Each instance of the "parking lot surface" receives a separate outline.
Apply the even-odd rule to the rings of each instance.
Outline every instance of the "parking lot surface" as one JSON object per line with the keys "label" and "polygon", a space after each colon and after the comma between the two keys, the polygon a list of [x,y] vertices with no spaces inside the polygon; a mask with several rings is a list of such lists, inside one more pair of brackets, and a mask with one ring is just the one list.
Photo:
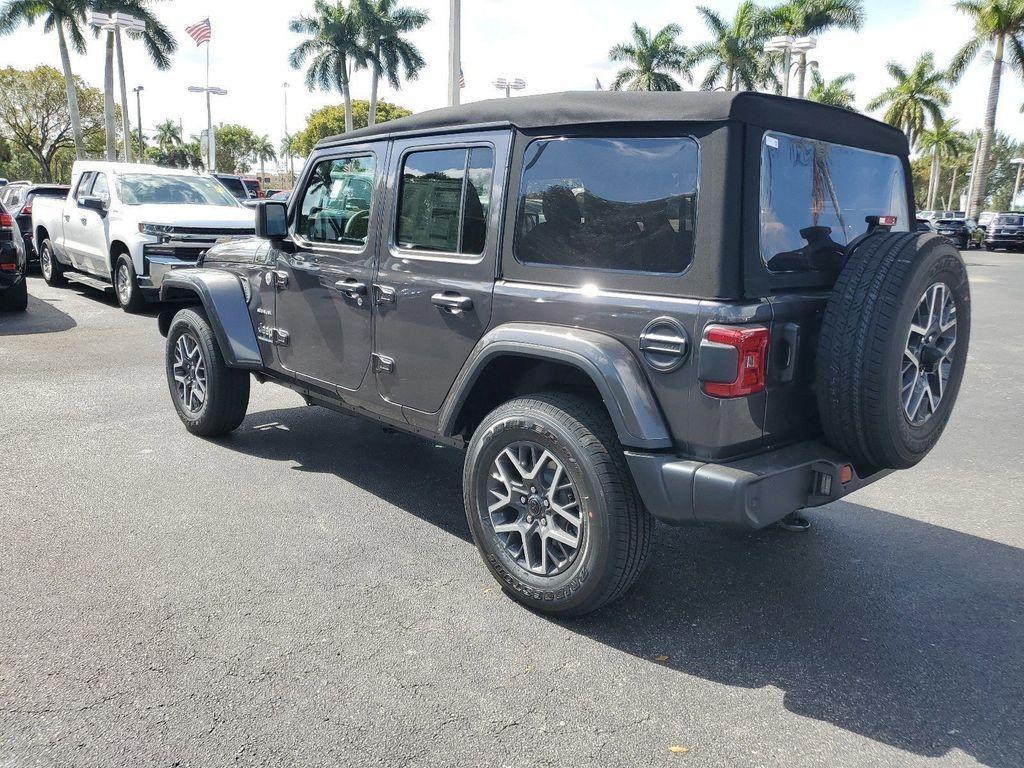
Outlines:
{"label": "parking lot surface", "polygon": [[496,587],[470,542],[461,497],[461,453],[302,403],[294,392],[254,384],[247,421],[230,438],[208,442],[185,433],[169,401],[155,316],[126,316],[109,298],[89,289],[52,289],[33,276],[27,316],[0,315],[0,749],[0,766],[109,765],[650,766],[1024,766],[1024,335],[1019,331],[1024,255],[969,252],[974,321],[967,375],[953,421],[936,450],[915,470],[895,474],[842,502],[810,512],[809,534],[658,528],[651,568],[627,597],[582,621],[556,622],[523,610]]}

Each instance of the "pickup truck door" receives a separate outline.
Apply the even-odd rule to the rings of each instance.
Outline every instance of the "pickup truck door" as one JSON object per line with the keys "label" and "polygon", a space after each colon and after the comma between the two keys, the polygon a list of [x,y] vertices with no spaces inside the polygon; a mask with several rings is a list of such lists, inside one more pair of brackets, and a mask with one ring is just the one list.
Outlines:
{"label": "pickup truck door", "polygon": [[298,379],[327,390],[338,389],[352,391],[358,389],[370,364],[373,304],[370,288],[372,281],[377,240],[375,223],[381,206],[387,145],[386,141],[346,147],[315,157],[291,203],[291,247],[276,249],[276,276],[278,287],[273,331],[279,364]]}
{"label": "pickup truck door", "polygon": [[[111,276],[112,267],[109,263],[109,240],[108,236],[109,222],[108,216],[92,209],[79,205],[75,215],[77,219],[75,223],[79,228],[78,241],[83,257],[85,269],[93,274],[106,278]],[[107,174],[96,172],[89,194],[104,199],[109,209],[111,199]]]}
{"label": "pickup truck door", "polygon": [[458,374],[490,320],[510,138],[509,131],[492,131],[394,141],[389,162],[389,199],[381,236],[379,267],[374,289],[380,300],[374,325],[374,366],[379,394],[387,401],[429,414],[438,411]]}
{"label": "pickup truck door", "polygon": [[79,200],[90,192],[96,173],[87,170],[79,179],[73,191],[64,202],[61,219],[59,223],[60,233],[51,233],[52,238],[56,235],[55,244],[58,250],[62,252],[76,269],[88,270],[88,263],[81,240],[84,235],[85,222],[81,222],[82,216],[79,211],[86,210],[79,205]]}

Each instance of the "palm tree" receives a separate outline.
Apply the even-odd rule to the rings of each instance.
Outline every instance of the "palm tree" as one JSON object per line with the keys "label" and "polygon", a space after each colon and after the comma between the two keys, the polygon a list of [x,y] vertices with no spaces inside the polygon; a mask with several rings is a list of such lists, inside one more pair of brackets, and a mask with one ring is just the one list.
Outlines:
{"label": "palm tree", "polygon": [[973,159],[973,148],[976,142],[972,140],[971,136],[963,132],[957,132],[957,143],[951,150],[949,156],[952,163],[950,187],[945,209],[953,209],[953,201],[960,170],[969,159]]}
{"label": "palm tree", "polygon": [[932,128],[923,132],[920,137],[920,143],[923,150],[930,153],[932,158],[928,189],[925,208],[934,209],[939,186],[942,158],[955,156],[961,152],[965,142],[965,138],[961,132],[956,129],[957,120],[945,120],[935,124]]}
{"label": "palm tree", "polygon": [[85,23],[85,0],[11,0],[0,11],[0,35],[6,35],[22,23],[33,25],[37,19],[43,18],[43,32],[56,31],[66,90],[77,158],[85,158],[86,150],[73,74],[71,67],[68,45],[68,39],[78,54],[85,54],[86,42],[81,26]]}
{"label": "palm tree", "polygon": [[[167,70],[171,63],[171,55],[176,49],[176,41],[169,31],[148,7],[150,0],[83,0],[91,9],[101,13],[109,14],[118,12],[128,14],[145,23],[145,29],[141,32],[128,32],[129,36],[136,39],[142,38],[152,61],[161,70]],[[122,126],[124,134],[125,158],[130,160],[130,123],[123,63],[121,32],[119,28],[106,32],[104,85],[105,97],[106,143],[108,159],[116,159],[116,133],[114,127],[114,105],[113,82],[114,55],[116,51],[119,72]]]}
{"label": "palm tree", "polygon": [[[768,11],[773,34],[783,34],[798,37],[819,34],[834,28],[859,30],[864,22],[864,13],[862,0],[790,0]],[[805,91],[805,79],[808,66],[806,50],[797,53],[797,96],[803,99]],[[783,73],[787,83],[790,72]]]}
{"label": "palm tree", "polygon": [[371,51],[371,88],[368,117],[368,125],[375,125],[379,81],[382,76],[387,79],[392,88],[398,90],[401,86],[400,74],[408,80],[415,79],[426,63],[419,49],[404,36],[422,27],[429,21],[429,15],[426,11],[397,6],[397,0],[370,0],[369,8],[371,15],[363,20],[366,47]]}
{"label": "palm tree", "polygon": [[264,161],[277,160],[277,155],[274,148],[267,135],[263,135],[257,137],[252,147],[252,158],[260,163],[260,176],[261,180],[266,181]]}
{"label": "palm tree", "polygon": [[768,36],[768,16],[751,0],[743,0],[730,24],[712,9],[699,5],[697,10],[715,38],[711,41],[692,48],[688,60],[689,67],[709,60],[710,65],[706,76],[700,87],[704,90],[713,90],[717,85],[728,91],[753,90],[772,81],[774,77],[770,67],[765,65],[762,55],[764,43]]}
{"label": "palm tree", "polygon": [[297,138],[297,134],[285,134],[281,141],[279,149],[280,156],[285,157],[292,185],[294,185],[295,178],[294,165],[294,159],[296,152]]}
{"label": "palm tree", "polygon": [[649,30],[634,22],[632,26],[632,41],[614,46],[609,53],[610,60],[617,62],[624,62],[628,65],[618,71],[611,85],[612,90],[653,91],[679,91],[682,87],[672,75],[677,74],[692,82],[692,77],[687,62],[687,49],[675,40],[683,32],[679,24],[667,24],[652,37]]}
{"label": "palm tree", "polygon": [[985,117],[981,135],[977,167],[968,200],[967,217],[973,216],[981,208],[987,192],[986,185],[990,150],[994,133],[1004,59],[1019,73],[1024,72],[1024,0],[958,0],[954,5],[961,12],[972,18],[974,25],[972,36],[956,54],[949,67],[949,78],[955,82],[959,80],[969,65],[982,50],[991,48],[992,68]]}
{"label": "palm tree", "polygon": [[941,123],[943,118],[942,109],[950,104],[950,95],[947,85],[946,73],[935,69],[934,56],[930,51],[920,56],[910,72],[894,61],[887,63],[887,70],[895,83],[872,100],[867,106],[868,111],[886,106],[883,120],[905,132],[912,147],[916,148],[921,135],[928,127],[929,118],[933,127]]}
{"label": "palm tree", "polygon": [[369,0],[350,0],[348,7],[340,0],[333,4],[325,0],[314,0],[314,16],[297,16],[288,25],[292,32],[307,35],[308,39],[299,44],[290,54],[289,61],[293,68],[299,69],[308,58],[312,59],[305,76],[306,87],[311,91],[317,87],[326,91],[336,88],[344,98],[345,132],[352,132],[352,104],[350,82],[353,69],[365,68],[372,59],[372,53],[362,40],[363,20],[371,15]]}
{"label": "palm tree", "polygon": [[154,139],[159,147],[163,149],[167,149],[182,145],[183,140],[180,126],[171,120],[169,118],[156,126]]}
{"label": "palm tree", "polygon": [[848,87],[855,77],[852,73],[843,74],[827,83],[817,69],[812,69],[811,74],[811,86],[807,94],[808,100],[853,111],[855,111],[855,93]]}

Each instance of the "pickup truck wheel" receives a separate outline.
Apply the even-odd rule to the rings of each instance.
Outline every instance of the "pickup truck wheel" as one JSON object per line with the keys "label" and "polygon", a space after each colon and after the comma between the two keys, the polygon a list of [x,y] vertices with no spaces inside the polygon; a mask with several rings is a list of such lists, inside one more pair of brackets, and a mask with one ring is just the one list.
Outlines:
{"label": "pickup truck wheel", "polygon": [[65,268],[57,259],[53,253],[52,246],[49,239],[43,239],[39,249],[40,269],[45,282],[52,287],[59,287],[66,284],[66,279],[64,276]]}
{"label": "pickup truck wheel", "polygon": [[870,470],[907,468],[919,462],[937,442],[951,414],[966,366],[971,317],[968,274],[960,253],[952,243],[936,234],[880,233],[867,237],[851,254],[835,286],[824,313],[818,346],[816,391],[820,417],[827,441],[857,462],[861,475]]}
{"label": "pickup truck wheel", "polygon": [[464,470],[464,494],[468,521],[477,547],[495,578],[515,599],[540,612],[566,617],[588,614],[625,593],[641,574],[649,555],[653,520],[642,505],[611,423],[603,408],[575,396],[552,393],[511,400],[491,412],[477,428],[470,442]]}
{"label": "pickup truck wheel", "polygon": [[139,287],[135,271],[130,256],[123,254],[117,260],[114,273],[114,285],[118,303],[125,312],[134,313],[141,311],[144,307],[146,302]]}
{"label": "pickup truck wheel", "polygon": [[188,431],[197,435],[211,437],[229,433],[240,425],[246,414],[250,390],[250,381],[248,371],[227,367],[208,321],[201,313],[190,308],[178,312],[171,324],[168,334],[165,361],[166,373],[172,401],[179,416]]}

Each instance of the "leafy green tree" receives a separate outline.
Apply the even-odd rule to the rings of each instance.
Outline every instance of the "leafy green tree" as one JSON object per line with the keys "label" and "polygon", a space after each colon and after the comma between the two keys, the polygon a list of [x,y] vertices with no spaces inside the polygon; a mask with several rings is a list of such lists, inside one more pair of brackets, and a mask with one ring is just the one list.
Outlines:
{"label": "leafy green tree", "polygon": [[[318,141],[329,136],[339,135],[345,132],[345,110],[341,105],[323,107],[309,114],[306,128],[295,135],[290,147],[292,155],[308,156]],[[409,110],[386,101],[378,101],[375,121],[381,123],[412,114]],[[353,124],[356,129],[366,127],[368,123],[369,109],[369,102],[365,100],[354,100],[352,104],[352,114]]]}
{"label": "leafy green tree", "polygon": [[920,138],[920,144],[923,151],[931,157],[928,188],[925,200],[926,209],[935,209],[939,190],[942,162],[945,157],[962,154],[967,139],[957,128],[957,120],[944,120],[937,123],[930,129],[923,131]]}
{"label": "leafy green tree", "polygon": [[811,86],[807,94],[808,100],[856,112],[855,103],[855,95],[849,85],[856,77],[851,73],[844,74],[827,82],[817,69],[811,71]]}
{"label": "leafy green tree", "polygon": [[687,64],[688,50],[676,40],[682,33],[682,28],[677,24],[668,24],[652,36],[649,30],[634,22],[632,26],[632,41],[615,45],[609,52],[610,61],[625,63],[624,67],[618,71],[611,85],[612,90],[653,91],[680,91],[681,87],[674,74],[692,82],[692,75]]}
{"label": "leafy green tree", "polygon": [[[993,139],[1004,61],[1019,74],[1024,74],[1024,0],[959,0],[954,4],[956,9],[971,18],[974,26],[970,38],[955,55],[949,68],[949,76],[954,82],[960,79],[970,63],[984,50],[991,53],[992,68],[980,145],[978,180],[986,182],[990,148]],[[985,183],[972,185],[967,208],[968,215],[974,215],[979,211],[986,196]]]}
{"label": "leafy green tree", "polygon": [[396,5],[399,0],[369,0],[370,15],[362,20],[366,48],[370,49],[371,88],[368,113],[371,126],[375,119],[379,81],[382,76],[397,91],[401,86],[401,76],[408,80],[414,79],[425,65],[425,61],[419,49],[407,39],[406,35],[424,26],[429,20],[429,14],[425,11]]}
{"label": "leafy green tree", "polygon": [[248,172],[249,163],[254,153],[254,148],[258,142],[258,137],[247,127],[235,124],[220,124],[214,128],[217,152],[216,163],[216,171],[223,173],[235,174]]}
{"label": "leafy green tree", "polygon": [[156,126],[154,139],[160,148],[172,148],[181,145],[183,140],[180,125],[171,120],[167,119]]}
{"label": "leafy green tree", "polygon": [[867,106],[868,111],[886,107],[883,119],[890,124],[899,128],[905,132],[912,147],[917,147],[922,133],[930,126],[934,127],[943,121],[943,109],[950,104],[950,95],[945,71],[935,70],[934,54],[928,52],[921,55],[909,71],[895,62],[889,62],[886,68],[895,83],[873,99]]}
{"label": "leafy green tree", "polygon": [[353,130],[350,79],[352,71],[364,68],[372,61],[372,52],[365,45],[363,33],[365,19],[371,16],[368,0],[350,0],[348,5],[339,0],[332,4],[326,0],[314,0],[314,16],[298,16],[290,22],[289,30],[308,37],[290,53],[289,62],[294,69],[300,69],[306,61],[310,60],[305,77],[306,86],[311,91],[317,88],[326,91],[337,90],[344,99],[346,132]]}
{"label": "leafy green tree", "polygon": [[[863,24],[865,16],[861,0],[789,0],[767,11],[771,20],[771,34],[783,34],[797,37],[820,34],[833,28],[859,30]],[[808,65],[806,51],[797,52],[797,96],[803,99],[805,92],[805,82]],[[790,72],[784,72],[783,76],[788,79]]]}
{"label": "leafy green tree", "polygon": [[705,6],[698,6],[697,10],[713,35],[713,41],[700,44],[692,48],[687,60],[688,68],[708,61],[709,69],[701,85],[702,90],[711,90],[720,87],[727,91],[754,90],[772,82],[774,75],[762,56],[764,43],[768,36],[768,16],[751,0],[745,0],[739,6],[731,22],[725,20],[716,12]]}
{"label": "leafy green tree", "polygon": [[85,0],[9,0],[0,11],[0,35],[8,34],[21,24],[33,25],[36,21],[42,19],[44,32],[56,32],[71,123],[73,140],[76,148],[76,156],[80,159],[85,157],[85,140],[77,101],[76,80],[72,71],[68,45],[68,40],[77,53],[84,54],[86,50],[86,41],[83,32],[85,21]]}
{"label": "leafy green tree", "polygon": [[[10,67],[0,70],[0,130],[12,143],[25,151],[37,164],[40,177],[43,181],[51,181],[54,176],[53,164],[55,158],[62,149],[75,147],[72,115],[66,96],[62,74],[50,67],[41,66],[29,71],[22,71]],[[81,125],[85,136],[101,131],[102,95],[98,90],[87,86],[76,78],[74,82],[77,103],[80,109]]]}

